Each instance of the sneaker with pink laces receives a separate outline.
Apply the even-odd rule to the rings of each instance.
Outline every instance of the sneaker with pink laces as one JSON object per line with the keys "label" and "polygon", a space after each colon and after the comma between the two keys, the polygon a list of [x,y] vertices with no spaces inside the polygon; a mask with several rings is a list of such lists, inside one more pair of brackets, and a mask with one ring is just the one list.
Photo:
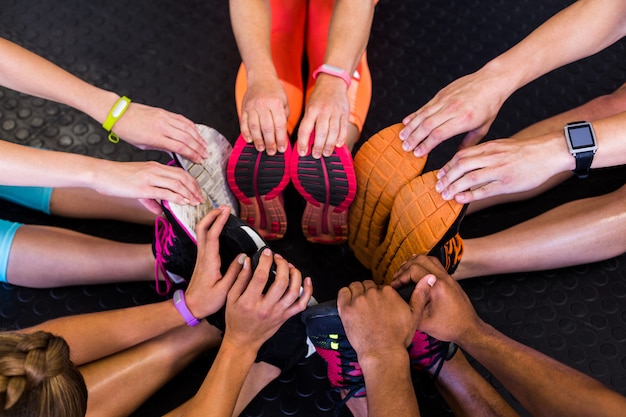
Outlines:
{"label": "sneaker with pink laces", "polygon": [[302,314],[302,320],[305,324],[307,336],[315,348],[316,352],[327,362],[327,374],[332,390],[338,392],[346,389],[347,394],[343,400],[337,404],[336,414],[343,404],[353,397],[357,398],[366,396],[365,381],[355,351],[350,344],[346,336],[345,331],[338,313],[336,300],[327,302],[309,307]]}
{"label": "sneaker with pink laces", "polygon": [[455,343],[441,341],[432,337],[425,333],[418,330],[415,334],[411,343],[408,348],[411,366],[413,370],[429,372],[431,369],[435,369],[432,374],[433,380],[436,380],[445,361],[450,360],[454,355],[458,348]]}
{"label": "sneaker with pink laces", "polygon": [[[411,366],[413,370],[429,372],[432,368],[435,370],[432,374],[433,380],[436,380],[445,361],[450,360],[456,352],[458,348],[456,344],[438,340],[425,333],[418,330],[414,335],[411,343],[408,348]],[[416,284],[410,284],[399,289],[398,292],[403,299],[408,303]]]}
{"label": "sneaker with pink laces", "polygon": [[[195,225],[213,208],[212,201],[208,200],[199,206],[179,205],[165,201],[161,203],[164,217],[157,217],[155,224],[155,238],[153,242],[153,252],[155,256],[155,270],[156,290],[159,295],[165,295],[169,293],[174,283],[180,283],[189,281],[194,271],[197,255],[197,237],[195,231]],[[232,261],[241,253],[245,253],[249,256],[253,256],[259,249],[268,245],[257,232],[237,217],[231,214],[220,235],[220,253],[222,272],[226,270]],[[165,282],[165,288],[162,288],[161,282]]]}

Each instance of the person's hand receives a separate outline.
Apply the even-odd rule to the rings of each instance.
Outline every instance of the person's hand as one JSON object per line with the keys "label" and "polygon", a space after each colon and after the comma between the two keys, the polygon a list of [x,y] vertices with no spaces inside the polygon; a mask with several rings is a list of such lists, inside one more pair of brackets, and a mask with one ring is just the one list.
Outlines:
{"label": "person's hand", "polygon": [[422,107],[402,120],[405,126],[400,133],[400,139],[404,141],[403,146],[404,150],[409,151],[413,150],[414,154],[419,157],[426,155],[439,144],[448,139],[459,134],[467,132],[461,144],[461,149],[477,143],[485,136],[505,100],[509,95],[507,86],[485,68],[479,71],[456,80],[438,92],[435,97]]}
{"label": "person's hand", "polygon": [[[322,73],[318,79],[307,103],[304,116],[298,130],[297,151],[300,156],[306,155],[309,148],[309,140],[315,140],[312,149],[312,157],[317,158],[324,156],[330,156],[333,152],[335,147],[342,147],[346,140],[348,129],[350,106],[345,82],[339,78],[328,76],[324,77]],[[310,137],[314,130],[314,138]]]}
{"label": "person's hand", "polygon": [[274,155],[278,152],[284,152],[287,148],[288,139],[287,126],[287,119],[289,115],[289,108],[286,94],[282,85],[277,78],[265,78],[261,81],[256,83],[249,80],[247,89],[242,102],[240,125],[241,133],[245,141],[249,143],[253,142],[256,150],[260,152],[266,151],[268,155]]}
{"label": "person's hand", "polygon": [[230,214],[230,209],[225,205],[209,212],[196,226],[197,243],[198,251],[195,267],[188,286],[185,292],[185,296],[188,307],[194,316],[199,318],[208,316],[218,311],[225,303],[227,295],[242,268],[246,258],[245,254],[241,254],[233,261],[223,276],[221,272],[221,259],[219,249],[219,237]]}
{"label": "person's hand", "polygon": [[[310,278],[302,279],[300,271],[279,255],[273,255],[270,249],[266,248],[263,252],[255,271],[250,271],[250,258],[245,260],[244,266],[235,283],[229,292],[226,305],[226,327],[224,340],[236,346],[258,350],[264,342],[272,336],[286,320],[305,309],[313,291]],[[268,281],[272,259],[276,264],[276,273],[274,281],[264,295],[263,291]]]}
{"label": "person's hand", "polygon": [[423,255],[415,255],[402,265],[395,275],[391,285],[395,288],[399,288],[411,282],[421,283],[422,281],[436,279],[430,291],[430,298],[424,310],[421,322],[418,329],[437,339],[445,341],[452,341],[460,345],[459,341],[474,331],[481,322],[467,295],[461,287],[445,270],[441,264],[436,258]]}
{"label": "person's hand", "polygon": [[547,162],[562,153],[571,158],[568,152],[564,140],[554,141],[548,141],[543,137],[530,139],[521,140],[513,139],[501,139],[487,142],[461,150],[446,164],[439,170],[436,190],[447,200],[455,199],[460,203],[464,204],[498,195],[527,191],[536,188],[560,171],[560,165]]}
{"label": "person's hand", "polygon": [[429,299],[430,285],[435,282],[424,281],[418,284],[412,294],[409,305],[404,301],[394,288],[387,286],[377,286],[371,279],[363,282],[354,282],[339,291],[337,301],[338,311],[348,339],[360,358],[380,355],[380,353],[400,350],[405,351],[411,342],[417,328],[420,324],[424,308]]}
{"label": "person's hand", "polygon": [[182,156],[197,163],[201,163],[204,158],[209,157],[206,148],[206,143],[193,122],[181,115],[170,112],[163,109],[149,106],[132,101],[126,112],[116,123],[113,130],[123,140],[141,149],[155,149],[172,152]]}
{"label": "person's hand", "polygon": [[186,204],[198,204],[203,201],[202,192],[197,181],[191,175],[181,168],[165,165],[154,161],[138,162],[120,162],[99,160],[105,167],[95,170],[92,189],[104,195],[138,199],[153,213],[158,214],[162,211],[156,200],[167,200],[181,205]]}

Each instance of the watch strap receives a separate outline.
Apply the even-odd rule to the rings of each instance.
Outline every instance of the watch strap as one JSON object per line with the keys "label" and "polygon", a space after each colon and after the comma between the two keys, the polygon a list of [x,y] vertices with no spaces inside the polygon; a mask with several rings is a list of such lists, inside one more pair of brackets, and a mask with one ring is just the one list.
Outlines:
{"label": "watch strap", "polygon": [[594,151],[588,151],[584,152],[580,152],[575,154],[576,167],[574,171],[573,171],[576,176],[581,179],[584,179],[588,177],[590,169],[593,159],[594,155]]}
{"label": "watch strap", "polygon": [[595,136],[591,123],[586,121],[578,121],[567,123],[565,127],[566,138],[570,144],[572,153],[575,159],[575,168],[573,172],[577,178],[584,179],[588,177],[595,153],[595,150],[575,151],[574,150],[573,144],[571,144],[572,139],[570,138],[568,128],[571,127],[576,127],[583,124],[589,127],[591,134],[591,138],[595,145],[596,141]]}
{"label": "watch strap", "polygon": [[192,327],[198,325],[201,321],[193,315],[186,304],[185,300],[184,291],[181,289],[179,289],[174,292],[173,297],[174,306],[183,318],[188,326]]}

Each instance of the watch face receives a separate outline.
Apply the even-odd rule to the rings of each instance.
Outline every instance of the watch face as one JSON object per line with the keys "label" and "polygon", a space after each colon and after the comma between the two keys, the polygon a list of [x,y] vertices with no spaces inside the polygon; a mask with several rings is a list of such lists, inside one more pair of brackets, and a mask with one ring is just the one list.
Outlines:
{"label": "watch face", "polygon": [[594,147],[596,145],[591,127],[589,124],[585,124],[581,125],[568,127],[568,131],[572,150],[578,150],[586,148]]}

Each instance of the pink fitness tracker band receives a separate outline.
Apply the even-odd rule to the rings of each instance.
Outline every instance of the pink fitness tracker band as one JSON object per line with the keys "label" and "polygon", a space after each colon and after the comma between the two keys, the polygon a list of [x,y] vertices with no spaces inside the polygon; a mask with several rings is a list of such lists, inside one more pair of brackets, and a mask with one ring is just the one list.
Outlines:
{"label": "pink fitness tracker band", "polygon": [[323,73],[343,79],[348,88],[350,86],[352,77],[346,71],[341,68],[327,64],[323,64],[314,71],[312,75],[313,79],[316,79],[319,73]]}
{"label": "pink fitness tracker band", "polygon": [[201,322],[197,318],[193,316],[193,315],[188,308],[185,301],[184,292],[182,289],[179,289],[174,292],[173,297],[174,306],[178,311],[186,322],[188,326],[196,326]]}

